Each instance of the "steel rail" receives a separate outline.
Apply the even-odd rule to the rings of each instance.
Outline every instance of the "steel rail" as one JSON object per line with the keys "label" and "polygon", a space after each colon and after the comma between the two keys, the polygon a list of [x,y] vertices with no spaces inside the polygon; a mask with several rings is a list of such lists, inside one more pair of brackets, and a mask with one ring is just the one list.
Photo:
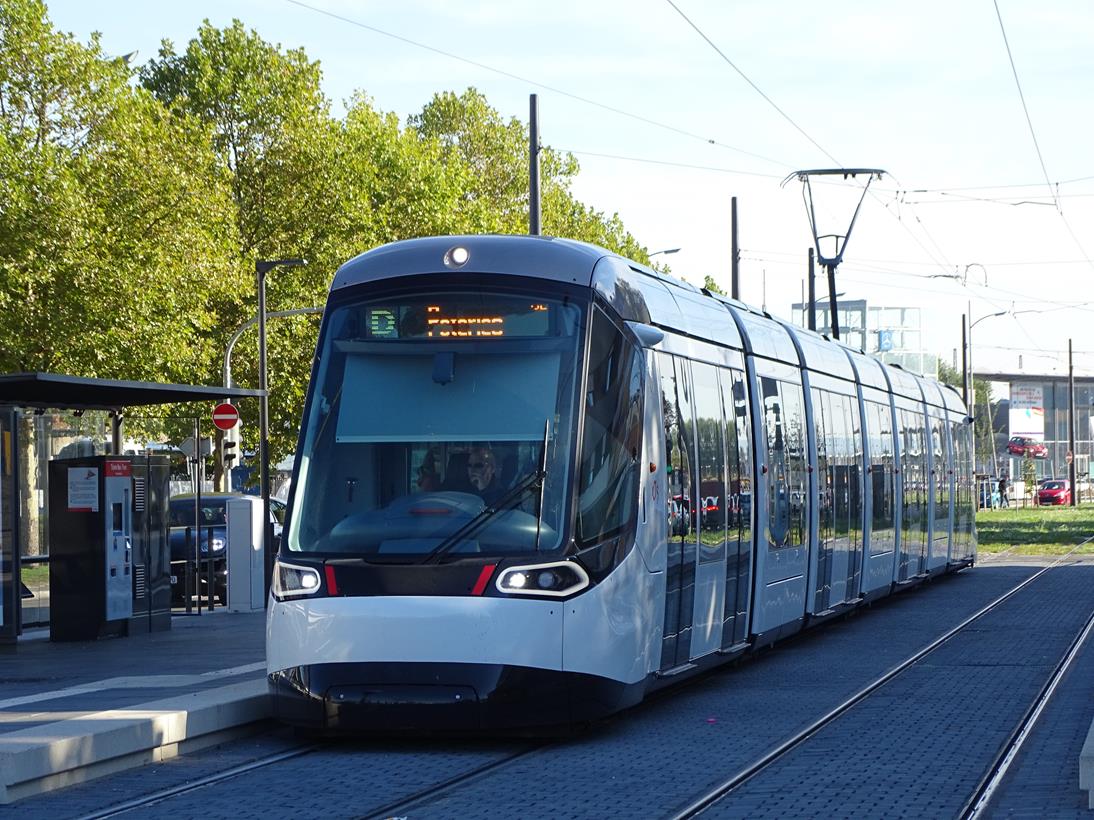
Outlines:
{"label": "steel rail", "polygon": [[1067,559],[1077,550],[1094,539],[1092,536],[1075,545],[1072,549],[992,601],[951,629],[864,687],[805,728],[709,790],[686,806],[670,816],[671,820],[686,820],[698,815],[813,736],[898,675],[918,662],[977,620],[1003,603],[1035,580]]}
{"label": "steel rail", "polygon": [[958,814],[964,820],[976,820],[981,817],[988,807],[992,798],[1002,783],[1017,755],[1028,738],[1041,715],[1094,627],[1094,611],[1084,625],[1057,666],[998,753],[992,764]]}
{"label": "steel rail", "polygon": [[421,803],[459,786],[466,785],[531,754],[538,752],[552,744],[548,743],[527,748],[506,757],[483,764],[461,774],[457,774],[446,780],[376,809],[362,816],[362,820],[389,820],[394,817],[406,817],[406,810],[413,808]]}
{"label": "steel rail", "polygon": [[81,816],[78,820],[100,820],[117,816],[137,809],[141,809],[177,796],[221,782],[263,767],[307,754],[321,748],[317,743],[287,750],[201,778],[174,787],[170,787]]}

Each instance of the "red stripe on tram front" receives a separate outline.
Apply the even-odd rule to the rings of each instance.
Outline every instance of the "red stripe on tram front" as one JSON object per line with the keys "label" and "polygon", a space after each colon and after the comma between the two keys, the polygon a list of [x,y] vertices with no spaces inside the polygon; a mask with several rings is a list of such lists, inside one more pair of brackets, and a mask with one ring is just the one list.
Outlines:
{"label": "red stripe on tram front", "polygon": [[475,584],[472,590],[472,595],[479,596],[483,594],[497,564],[488,564],[483,567]]}
{"label": "red stripe on tram front", "polygon": [[332,596],[338,595],[338,589],[335,574],[335,568],[331,565],[325,565],[325,575],[328,594]]}

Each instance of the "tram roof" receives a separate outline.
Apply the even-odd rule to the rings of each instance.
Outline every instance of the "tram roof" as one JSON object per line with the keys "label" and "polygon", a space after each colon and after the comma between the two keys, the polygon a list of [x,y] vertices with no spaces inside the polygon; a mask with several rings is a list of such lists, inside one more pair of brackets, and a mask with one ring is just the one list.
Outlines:
{"label": "tram roof", "polygon": [[[594,266],[604,256],[616,256],[611,251],[585,243],[555,237],[515,235],[472,235],[429,237],[394,242],[365,252],[344,263],[336,273],[331,291],[358,284],[417,274],[468,272],[509,275],[519,274],[560,282],[590,286]],[[467,251],[467,261],[462,265],[454,266],[445,262],[447,255],[458,247]]]}
{"label": "tram roof", "polygon": [[800,349],[804,367],[810,370],[823,373],[853,382],[856,381],[856,374],[851,362],[841,346],[816,332],[784,322],[779,322],[797,343]]}
{"label": "tram roof", "polygon": [[[637,264],[597,245],[556,237],[520,235],[457,235],[402,240],[367,251],[342,264],[335,276],[331,291],[373,281],[421,274],[467,272],[530,277],[594,288],[625,320],[657,325],[768,358],[796,365],[958,411],[965,407],[957,395],[898,367],[886,366],[876,359],[820,334],[777,320],[765,312],[718,294],[713,294],[657,270]],[[466,263],[452,266],[450,253],[459,247],[467,251]]]}

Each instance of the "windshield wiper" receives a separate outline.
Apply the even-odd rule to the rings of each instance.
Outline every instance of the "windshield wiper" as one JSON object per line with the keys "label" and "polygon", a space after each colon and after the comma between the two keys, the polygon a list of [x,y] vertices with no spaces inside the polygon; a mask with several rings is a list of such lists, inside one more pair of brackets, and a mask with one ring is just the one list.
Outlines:
{"label": "windshield wiper", "polygon": [[470,520],[447,537],[421,560],[421,564],[436,563],[442,557],[497,514],[522,497],[531,487],[538,487],[540,491],[536,517],[536,531],[535,550],[538,551],[542,517],[543,495],[547,470],[547,446],[549,438],[549,419],[545,423],[545,431],[539,468],[527,476],[494,504],[488,505]]}

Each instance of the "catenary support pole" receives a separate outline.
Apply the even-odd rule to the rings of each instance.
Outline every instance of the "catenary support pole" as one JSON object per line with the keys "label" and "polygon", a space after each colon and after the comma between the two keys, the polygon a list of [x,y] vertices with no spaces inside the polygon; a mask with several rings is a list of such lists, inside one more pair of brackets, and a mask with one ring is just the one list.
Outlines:
{"label": "catenary support pole", "polygon": [[1077,472],[1075,462],[1075,402],[1074,398],[1075,390],[1074,381],[1072,339],[1068,340],[1068,412],[1067,416],[1068,430],[1068,453],[1070,457],[1068,465],[1068,478],[1070,490],[1070,506],[1076,506],[1078,493],[1076,478]]}
{"label": "catenary support pole", "polygon": [[809,330],[816,331],[816,304],[815,281],[815,267],[814,248],[810,247],[808,250],[808,305],[807,326]]}
{"label": "catenary support pole", "polygon": [[831,263],[826,264],[829,292],[830,318],[831,335],[833,339],[839,340],[840,336],[839,331],[839,325],[837,309],[837,301],[835,279],[835,275],[836,265]]}
{"label": "catenary support pole", "polygon": [[538,103],[537,94],[531,94],[529,112],[529,235],[541,235],[540,177]]}
{"label": "catenary support pole", "polygon": [[731,202],[731,299],[740,300],[739,263],[738,225],[737,206],[737,196],[732,196]]}
{"label": "catenary support pole", "polygon": [[[962,352],[962,397],[967,410],[969,407],[969,382],[968,359],[967,326],[968,318],[966,314],[962,314],[961,334]],[[975,443],[975,434],[974,436],[974,445]]]}

